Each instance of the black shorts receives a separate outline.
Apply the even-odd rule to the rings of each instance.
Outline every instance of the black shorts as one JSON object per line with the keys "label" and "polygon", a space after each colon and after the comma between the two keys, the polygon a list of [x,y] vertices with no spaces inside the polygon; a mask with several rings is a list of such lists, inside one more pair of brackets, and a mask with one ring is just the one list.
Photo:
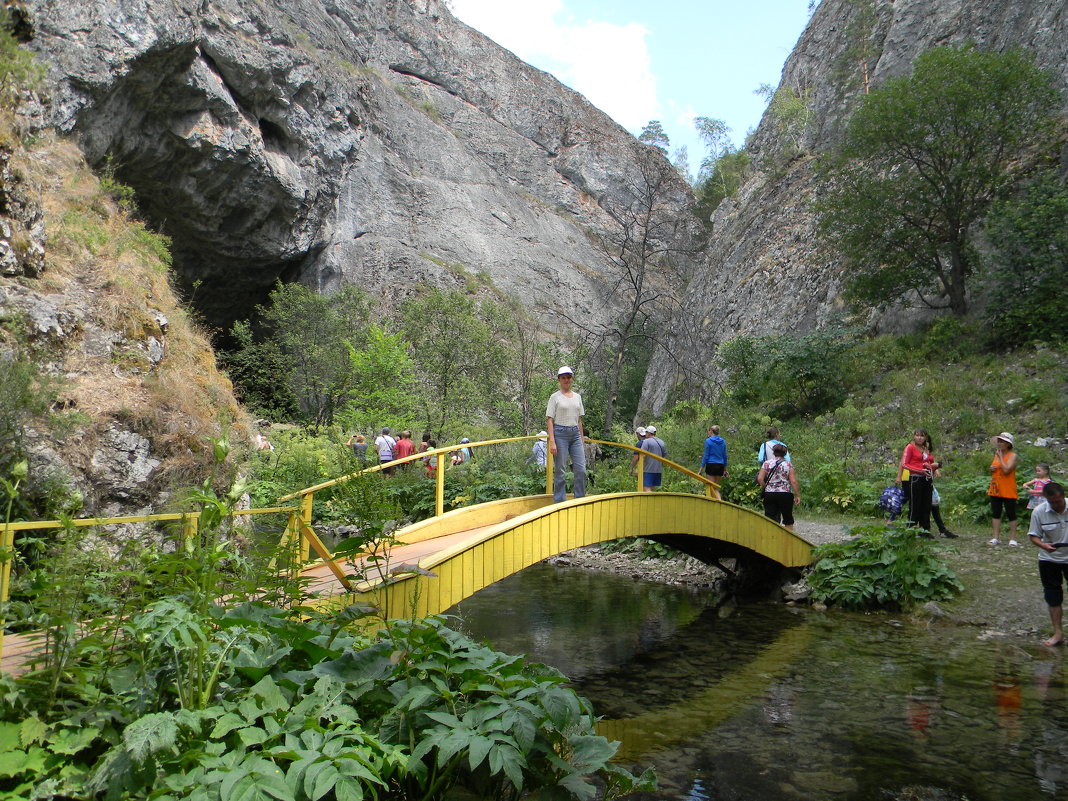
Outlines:
{"label": "black shorts", "polygon": [[765,492],[763,496],[764,515],[785,526],[794,525],[793,509],[794,503],[794,496],[792,492]]}
{"label": "black shorts", "polygon": [[1039,572],[1045,600],[1049,607],[1061,606],[1063,602],[1063,593],[1062,582],[1068,580],[1068,564],[1039,559]]}
{"label": "black shorts", "polygon": [[726,465],[718,463],[706,463],[704,467],[706,475],[712,477],[723,477]]}
{"label": "black shorts", "polygon": [[1001,520],[1002,516],[1002,511],[1004,507],[1005,515],[1010,522],[1017,520],[1016,507],[1016,498],[1006,498],[990,496],[992,513],[992,518]]}

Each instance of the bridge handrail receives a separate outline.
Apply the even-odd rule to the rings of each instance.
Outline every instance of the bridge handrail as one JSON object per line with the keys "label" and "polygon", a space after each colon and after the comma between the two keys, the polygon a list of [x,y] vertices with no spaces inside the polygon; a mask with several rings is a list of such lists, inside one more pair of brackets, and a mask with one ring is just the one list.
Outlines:
{"label": "bridge handrail", "polygon": [[[542,439],[546,438],[535,435],[518,437],[504,438],[475,442],[460,443],[419,452],[407,457],[373,465],[345,475],[297,491],[277,498],[278,502],[290,500],[323,490],[351,480],[359,476],[378,472],[408,463],[419,461],[428,456],[447,454],[453,453],[463,448],[472,448],[484,446]],[[441,463],[439,459],[439,468]]]}
{"label": "bridge handrail", "polygon": [[614,446],[633,451],[644,457],[650,457],[704,484],[708,487],[718,491],[720,484],[671,460],[635,446],[622,443],[593,439],[588,441],[599,444]]}
{"label": "bridge handrail", "polygon": [[[279,497],[278,502],[283,502],[306,496],[351,480],[359,476],[378,472],[401,465],[421,460],[425,457],[435,455],[450,454],[462,448],[475,448],[485,446],[543,439],[548,439],[537,435],[528,435],[519,437],[501,438],[476,442],[460,443],[420,452],[407,457],[377,464]],[[667,458],[628,444],[586,437],[586,441],[597,444],[616,447],[632,451],[644,457],[651,457],[694,479],[712,489],[718,490],[720,484]],[[551,454],[547,454],[550,459],[546,469],[551,472]]]}

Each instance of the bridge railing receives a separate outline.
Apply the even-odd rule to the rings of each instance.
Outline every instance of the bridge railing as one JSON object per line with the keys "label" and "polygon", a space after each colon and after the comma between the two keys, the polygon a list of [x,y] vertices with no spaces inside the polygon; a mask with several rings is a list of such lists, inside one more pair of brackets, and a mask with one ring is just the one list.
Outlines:
{"label": "bridge railing", "polygon": [[[463,448],[473,449],[504,444],[528,442],[548,439],[534,435],[455,444],[425,451],[406,457],[370,466],[280,497],[279,503],[299,499],[299,519],[293,527],[287,527],[284,537],[299,531],[299,558],[306,561],[314,549],[324,560],[330,562],[327,549],[312,527],[313,506],[315,493],[364,476],[385,471],[410,463],[420,462],[428,458],[437,457],[437,467],[434,471],[435,489],[435,517],[442,515],[444,511],[445,472],[452,467],[451,455]],[[692,479],[703,485],[707,497],[719,500],[719,484],[669,459],[624,443],[587,438],[586,442],[634,452],[637,456],[637,491],[642,491],[645,459],[652,458]],[[546,448],[545,494],[553,494],[554,455]],[[342,580],[347,588],[349,582]],[[283,545],[290,544],[283,539]]]}
{"label": "bridge railing", "polygon": [[[313,550],[347,590],[352,590],[351,583],[334,561],[332,554],[312,527],[313,508],[315,493],[354,479],[409,463],[420,462],[425,458],[437,457],[437,468],[435,472],[435,517],[444,513],[445,472],[453,467],[451,456],[463,447],[473,449],[504,444],[528,442],[547,438],[531,435],[449,445],[370,467],[279,497],[279,504],[298,499],[296,504],[233,511],[228,515],[233,518],[269,514],[284,514],[288,516],[281,543],[284,548],[296,544],[299,561],[308,561]],[[188,543],[197,535],[200,511],[112,517],[99,517],[59,520],[10,522],[2,524],[0,540],[0,607],[9,600],[11,568],[14,556],[14,537],[18,531],[60,529],[70,527],[99,527],[121,524],[167,522],[180,522],[183,541]],[[632,451],[637,454],[638,491],[642,490],[642,475],[646,457],[655,459],[704,485],[707,496],[718,499],[718,484],[670,460],[628,444],[587,438],[590,443]],[[546,494],[553,494],[554,455],[546,448],[545,487]],[[2,656],[4,619],[0,616],[0,656]]]}

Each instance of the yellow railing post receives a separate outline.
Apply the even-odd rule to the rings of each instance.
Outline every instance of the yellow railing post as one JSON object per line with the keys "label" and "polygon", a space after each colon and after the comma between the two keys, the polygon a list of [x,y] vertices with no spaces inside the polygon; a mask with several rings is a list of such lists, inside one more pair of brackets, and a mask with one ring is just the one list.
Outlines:
{"label": "yellow railing post", "polygon": [[553,494],[554,488],[554,457],[547,444],[546,449],[546,470],[545,493],[549,495]]}
{"label": "yellow railing post", "polygon": [[443,515],[445,475],[446,465],[452,461],[446,458],[447,454],[438,454],[437,459],[438,465],[435,474],[435,516],[439,516]]}
{"label": "yellow railing post", "polygon": [[301,562],[307,562],[310,557],[310,543],[304,533],[304,526],[311,527],[314,493],[309,492],[301,496],[301,505],[300,514],[301,522],[299,536],[299,557]]}
{"label": "yellow railing post", "polygon": [[637,492],[642,492],[644,488],[644,454],[639,452],[636,468],[637,466]]}
{"label": "yellow railing post", "polygon": [[199,516],[194,513],[186,513],[183,518],[182,523],[183,546],[187,554],[191,554],[194,549],[194,542],[198,534]]}
{"label": "yellow railing post", "polygon": [[0,566],[0,662],[2,662],[4,635],[4,630],[6,626],[6,605],[9,598],[9,594],[11,567],[14,557],[14,549],[13,545],[14,535],[14,530],[10,528],[9,524],[5,522],[2,538],[0,538],[0,552],[3,560]]}

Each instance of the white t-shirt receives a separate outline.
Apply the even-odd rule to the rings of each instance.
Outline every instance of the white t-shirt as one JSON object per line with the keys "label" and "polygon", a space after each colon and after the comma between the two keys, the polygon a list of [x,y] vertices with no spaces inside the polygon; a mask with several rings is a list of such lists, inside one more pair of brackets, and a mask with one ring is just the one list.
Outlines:
{"label": "white t-shirt", "polygon": [[392,461],[394,454],[394,449],[396,442],[390,435],[381,435],[375,439],[375,446],[379,456],[379,461]]}
{"label": "white t-shirt", "polygon": [[551,395],[547,406],[546,417],[553,419],[554,424],[564,426],[578,426],[581,418],[584,414],[584,407],[579,393],[573,391],[570,397],[566,396],[559,390]]}
{"label": "white t-shirt", "polygon": [[[1028,534],[1048,543],[1064,542],[1068,540],[1068,506],[1065,511],[1059,513],[1053,510],[1047,501],[1041,504],[1032,512]],[[1051,552],[1041,548],[1039,555],[1039,560],[1060,563],[1068,563],[1068,547],[1063,547]]]}

